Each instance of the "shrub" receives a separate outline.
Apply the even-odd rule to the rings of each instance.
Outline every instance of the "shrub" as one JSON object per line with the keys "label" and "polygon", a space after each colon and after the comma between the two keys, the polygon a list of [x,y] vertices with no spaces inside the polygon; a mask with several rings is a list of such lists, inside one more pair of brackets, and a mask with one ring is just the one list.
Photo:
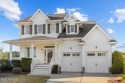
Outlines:
{"label": "shrub", "polygon": [[22,58],[21,61],[21,67],[23,72],[30,72],[32,59],[30,58]]}
{"label": "shrub", "polygon": [[21,74],[22,73],[22,69],[20,67],[16,67],[12,69],[12,73],[15,74]]}
{"label": "shrub", "polygon": [[112,67],[111,72],[114,74],[119,74],[124,73],[124,59],[122,53],[121,53],[118,51],[114,51],[112,55]]}
{"label": "shrub", "polygon": [[9,71],[7,70],[11,71],[13,67],[12,66],[10,62],[11,61],[7,61],[1,65],[0,70],[3,71]]}
{"label": "shrub", "polygon": [[12,62],[13,67],[20,67],[21,61],[19,60],[11,60],[11,64]]}
{"label": "shrub", "polygon": [[53,65],[52,72],[54,74],[58,74],[58,65]]}

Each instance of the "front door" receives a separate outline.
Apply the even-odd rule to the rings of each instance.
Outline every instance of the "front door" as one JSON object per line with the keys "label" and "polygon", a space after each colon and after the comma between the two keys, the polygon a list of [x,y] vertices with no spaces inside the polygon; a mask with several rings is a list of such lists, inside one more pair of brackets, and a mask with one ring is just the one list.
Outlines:
{"label": "front door", "polygon": [[46,54],[45,52],[46,56],[45,54],[46,59],[46,63],[50,63],[54,54],[54,48],[46,48]]}

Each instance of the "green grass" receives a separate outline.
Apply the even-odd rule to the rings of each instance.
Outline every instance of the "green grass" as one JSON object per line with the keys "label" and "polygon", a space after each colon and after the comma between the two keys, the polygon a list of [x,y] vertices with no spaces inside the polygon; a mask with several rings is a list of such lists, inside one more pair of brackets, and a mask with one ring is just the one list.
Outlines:
{"label": "green grass", "polygon": [[16,76],[11,76],[0,78],[0,83],[46,83],[46,81],[50,78],[47,76],[42,76],[28,75],[14,75]]}

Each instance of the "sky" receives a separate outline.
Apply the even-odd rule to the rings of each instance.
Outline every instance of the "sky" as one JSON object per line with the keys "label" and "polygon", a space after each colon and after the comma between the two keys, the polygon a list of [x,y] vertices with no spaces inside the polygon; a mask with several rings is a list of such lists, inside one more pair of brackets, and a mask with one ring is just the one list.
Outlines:
{"label": "sky", "polygon": [[[66,13],[75,15],[76,17],[83,21],[96,21],[98,25],[102,28],[109,34],[118,42],[116,46],[113,47],[113,50],[118,50],[124,52],[125,52],[125,0],[0,0],[0,41],[10,40],[19,38],[19,27],[15,25],[16,22],[28,16],[30,16],[34,14],[37,9],[40,9],[46,14]],[[9,51],[9,45],[1,43],[0,42],[0,47],[4,47],[4,51]],[[13,47],[13,50],[17,50],[17,47]]]}

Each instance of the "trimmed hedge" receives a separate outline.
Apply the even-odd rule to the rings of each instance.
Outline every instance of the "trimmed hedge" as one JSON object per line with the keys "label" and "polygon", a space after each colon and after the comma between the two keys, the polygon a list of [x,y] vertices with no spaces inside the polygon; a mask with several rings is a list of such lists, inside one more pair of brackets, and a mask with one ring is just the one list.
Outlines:
{"label": "trimmed hedge", "polygon": [[12,69],[12,73],[15,74],[21,74],[22,73],[22,69],[20,67],[16,67]]}
{"label": "trimmed hedge", "polygon": [[11,60],[11,62],[14,68],[15,67],[20,67],[21,65],[21,61],[19,60]]}
{"label": "trimmed hedge", "polygon": [[53,65],[52,72],[54,74],[58,74],[58,72],[59,68],[58,70],[59,66],[57,65]]}
{"label": "trimmed hedge", "polygon": [[11,71],[13,67],[12,66],[10,62],[11,61],[7,61],[1,65],[0,68],[1,71]]}
{"label": "trimmed hedge", "polygon": [[120,74],[124,73],[124,59],[122,53],[118,51],[114,51],[112,54],[112,66],[111,70],[112,74]]}
{"label": "trimmed hedge", "polygon": [[31,70],[30,71],[31,67],[32,58],[22,58],[21,61],[21,67],[23,72],[30,72]]}

